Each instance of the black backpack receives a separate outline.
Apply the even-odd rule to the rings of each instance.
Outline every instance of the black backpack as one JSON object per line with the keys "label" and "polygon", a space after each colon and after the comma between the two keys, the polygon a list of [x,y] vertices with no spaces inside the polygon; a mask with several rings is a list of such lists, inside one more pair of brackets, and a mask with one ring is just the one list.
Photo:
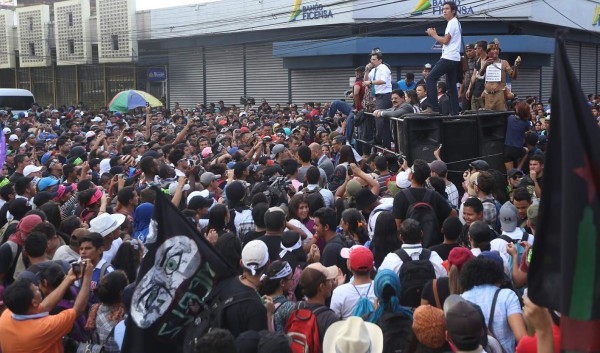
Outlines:
{"label": "black backpack", "polygon": [[234,304],[247,301],[255,300],[255,297],[248,295],[248,292],[244,292],[236,293],[224,299],[219,298],[220,290],[215,290],[205,302],[204,309],[200,314],[186,329],[183,344],[183,353],[192,353],[197,351],[197,340],[213,329],[219,328],[223,328],[224,322],[224,312],[226,308]]}
{"label": "black backpack", "polygon": [[400,312],[392,313],[387,312],[383,314],[376,324],[381,328],[383,335],[383,353],[402,353],[411,341],[413,336],[412,323],[412,319],[404,313]]}
{"label": "black backpack", "polygon": [[412,189],[401,190],[408,202],[409,206],[407,210],[405,219],[411,218],[419,222],[423,233],[422,243],[425,249],[443,242],[443,238],[440,231],[440,227],[437,216],[434,209],[431,205],[434,195],[434,190],[425,189],[425,194],[422,201],[417,201],[412,193]]}
{"label": "black backpack", "polygon": [[420,305],[422,290],[427,282],[436,278],[434,268],[432,264],[429,260],[431,255],[431,251],[423,248],[419,256],[419,260],[413,260],[403,248],[395,252],[403,262],[399,271],[399,275],[402,291],[400,300],[400,304],[404,306],[416,308]]}

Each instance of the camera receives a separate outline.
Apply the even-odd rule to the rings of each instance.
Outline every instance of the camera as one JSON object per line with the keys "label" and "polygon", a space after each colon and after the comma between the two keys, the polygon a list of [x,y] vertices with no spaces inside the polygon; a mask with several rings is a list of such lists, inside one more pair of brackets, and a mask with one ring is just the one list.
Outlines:
{"label": "camera", "polygon": [[262,138],[263,142],[266,143],[270,142],[272,141],[272,137],[270,136],[266,136]]}
{"label": "camera", "polygon": [[245,96],[241,96],[240,99],[240,105],[254,105],[255,103],[255,99],[252,97]]}

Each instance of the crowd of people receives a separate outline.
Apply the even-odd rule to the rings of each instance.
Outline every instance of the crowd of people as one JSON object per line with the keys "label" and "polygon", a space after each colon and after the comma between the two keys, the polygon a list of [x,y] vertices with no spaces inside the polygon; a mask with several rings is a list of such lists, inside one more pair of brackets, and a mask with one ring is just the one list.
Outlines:
{"label": "crowd of people", "polygon": [[[185,109],[176,104],[173,110],[142,108],[124,114],[103,109],[94,113],[84,106],[38,108],[17,114],[0,111],[6,147],[0,187],[0,352],[32,352],[121,351],[139,268],[145,256],[157,192],[166,195],[190,223],[237,272],[232,278],[219,278],[207,307],[219,309],[220,319],[210,330],[180,337],[173,347],[192,352],[489,352],[551,352],[559,346],[559,315],[532,303],[526,296],[527,272],[534,248],[544,173],[545,146],[548,139],[551,109],[532,97],[513,103],[514,113],[508,117],[504,154],[505,170],[494,170],[482,159],[472,161],[459,186],[448,180],[448,167],[437,149],[434,161],[415,160],[410,162],[376,147],[392,148],[384,118],[416,112],[424,108],[435,112],[446,103],[428,104],[427,89],[434,85],[443,96],[446,84],[431,82],[426,73],[433,67],[424,64],[424,83],[415,83],[413,73],[399,82],[399,89],[379,92],[377,86],[387,86],[381,53],[375,52],[368,66],[357,69],[352,106],[340,101],[271,107],[265,99],[259,106],[228,107],[222,102]],[[517,75],[503,60],[500,81],[486,82],[484,68],[494,63],[500,48],[480,41],[465,48],[474,68],[457,90],[464,110],[483,108],[505,110],[508,96],[491,100],[489,96],[505,90],[505,74]],[[588,96],[593,115],[598,120],[600,96]],[[486,50],[496,53],[493,60],[486,59]],[[375,145],[355,142],[355,135]]]}

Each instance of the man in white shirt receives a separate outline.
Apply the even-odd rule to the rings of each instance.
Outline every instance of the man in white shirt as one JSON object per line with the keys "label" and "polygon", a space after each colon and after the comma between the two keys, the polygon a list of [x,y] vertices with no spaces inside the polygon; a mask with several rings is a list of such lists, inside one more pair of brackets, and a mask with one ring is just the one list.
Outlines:
{"label": "man in white shirt", "polygon": [[443,45],[441,58],[432,69],[426,82],[428,95],[428,101],[431,106],[430,112],[439,113],[439,108],[436,85],[439,78],[445,74],[447,79],[448,91],[448,96],[450,99],[450,115],[457,115],[459,112],[459,105],[457,85],[457,74],[461,60],[460,53],[461,42],[462,40],[460,23],[456,17],[457,11],[457,4],[453,1],[446,1],[443,5],[443,16],[448,22],[443,37],[439,36],[435,28],[428,28],[426,32],[430,36]]}
{"label": "man in white shirt", "polygon": [[[413,260],[418,260],[420,255],[423,250],[422,241],[422,231],[418,222],[410,218],[403,221],[400,227],[400,236],[403,243],[401,247],[410,257]],[[398,273],[403,263],[402,259],[394,252],[392,252],[385,257],[379,269],[379,270],[388,269]],[[431,251],[429,259],[433,266],[435,272],[436,278],[447,277],[447,272],[441,263],[443,262],[439,255],[434,251]]]}
{"label": "man in white shirt", "polygon": [[[371,94],[375,99],[375,110],[384,110],[392,107],[391,96],[392,89],[391,80],[391,72],[387,65],[383,64],[383,57],[380,51],[371,54],[370,64],[366,65],[366,71],[365,78],[362,85],[371,90]],[[375,117],[376,130],[375,133],[375,144],[380,145],[387,148],[391,148],[391,131],[388,117]]]}

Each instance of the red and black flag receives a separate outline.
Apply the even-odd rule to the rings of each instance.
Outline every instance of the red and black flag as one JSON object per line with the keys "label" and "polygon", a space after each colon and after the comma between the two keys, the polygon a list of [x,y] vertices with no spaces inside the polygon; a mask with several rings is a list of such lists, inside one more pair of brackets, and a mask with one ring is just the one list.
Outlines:
{"label": "red and black flag", "polygon": [[567,351],[590,352],[600,352],[600,133],[575,74],[569,62],[564,41],[565,31],[557,32],[555,51],[551,108],[552,119],[544,171],[540,212],[528,282],[529,290],[528,294],[532,302],[561,312],[561,350]]}
{"label": "red and black flag", "polygon": [[129,353],[176,352],[182,343],[184,330],[204,307],[203,300],[212,289],[216,278],[227,278],[234,274],[233,268],[228,264],[205,238],[200,235],[194,225],[180,213],[161,191],[157,190],[154,210],[146,243],[148,251],[141,264],[126,324],[126,328],[122,352]]}

